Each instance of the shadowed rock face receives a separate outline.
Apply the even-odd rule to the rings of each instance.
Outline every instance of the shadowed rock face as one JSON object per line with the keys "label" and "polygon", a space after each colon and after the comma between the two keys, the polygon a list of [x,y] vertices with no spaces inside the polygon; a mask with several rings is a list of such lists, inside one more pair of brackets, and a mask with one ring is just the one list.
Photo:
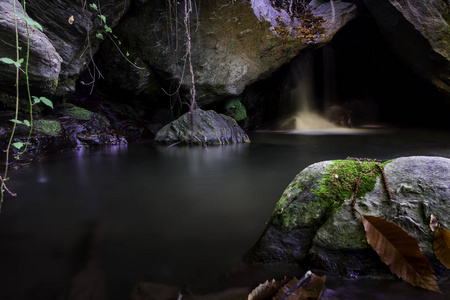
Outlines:
{"label": "shadowed rock face", "polygon": [[[30,57],[28,70],[30,82],[33,92],[37,95],[48,95],[53,93],[56,89],[61,68],[62,59],[50,41],[45,34],[33,26],[29,26]],[[16,62],[16,35],[14,10],[12,1],[2,1],[0,4],[0,57],[10,58]],[[0,88],[4,91],[14,91],[16,78],[16,66],[0,63],[1,70],[0,75]],[[21,17],[16,16],[19,41],[19,45],[22,49],[20,52],[20,58],[26,59],[27,31],[26,21]],[[24,15],[23,7],[17,2],[15,11],[19,14]],[[20,71],[21,86],[25,86],[25,78]],[[25,59],[21,67],[25,70]]]}
{"label": "shadowed rock face", "polygon": [[[81,72],[90,62],[92,57],[97,50],[99,45],[102,40],[95,37],[98,31],[102,31],[104,25],[98,16],[100,13],[106,17],[106,24],[113,29],[128,9],[130,4],[130,0],[111,0],[101,1],[98,8],[99,13],[93,9],[89,7],[89,2],[83,1],[77,1],[63,0],[61,1],[31,1],[27,2],[27,11],[32,18],[41,24],[44,28],[44,32],[62,59],[58,93],[62,95],[75,90],[75,82]],[[73,24],[68,21],[71,16],[73,17]],[[105,39],[109,38],[103,33]]]}
{"label": "shadowed rock face", "polygon": [[419,0],[365,0],[363,1],[375,19],[385,38],[399,57],[418,74],[429,81],[448,97],[450,97],[450,7],[446,1],[438,0],[423,1]]}
{"label": "shadowed rock face", "polygon": [[[265,9],[276,10],[266,1],[236,1],[220,0],[218,1],[201,1],[201,7],[195,7],[190,17],[192,45],[191,51],[198,105],[202,107],[241,94],[247,85],[267,76],[297,55],[328,42],[337,31],[356,15],[356,8],[353,4],[334,1],[334,15],[329,2],[317,1],[309,8],[315,17],[324,19],[322,26],[324,31],[311,39],[279,37],[271,24],[271,18],[276,18],[283,13],[265,14]],[[184,7],[183,2],[176,7],[162,7],[156,2],[149,2],[124,21],[117,28],[118,35],[124,37],[123,43],[126,44],[133,59],[137,59],[138,65],[146,67],[147,71],[137,71],[132,65],[112,62],[120,61],[120,55],[107,43],[100,51],[101,69],[110,85],[119,86],[126,90],[136,90],[149,93],[155,87],[150,83],[156,80],[175,83],[173,93],[180,83],[179,93],[188,99],[191,81],[185,46],[187,40],[184,25]],[[293,31],[299,25],[297,20],[295,24],[284,24],[284,29]]]}
{"label": "shadowed rock face", "polygon": [[[324,207],[324,198],[319,196],[317,192],[320,183],[336,174],[330,174],[334,162],[324,161],[310,166],[298,174],[285,191],[268,222],[265,231],[247,258],[251,262],[261,264],[286,263],[299,264],[349,276],[390,276],[390,269],[381,262],[377,254],[367,243],[364,230],[360,219],[353,216],[351,207],[352,195],[347,199],[341,199],[342,204],[330,214],[330,210]],[[356,201],[356,208],[361,214],[377,216],[392,222],[403,228],[410,235],[418,239],[420,248],[428,258],[437,278],[442,280],[449,277],[450,273],[435,257],[432,246],[433,234],[429,227],[430,215],[434,214],[446,229],[450,224],[450,191],[449,185],[450,173],[450,159],[437,157],[404,157],[385,164],[384,170],[392,199],[388,199],[385,186],[381,177],[377,178],[373,188]]]}

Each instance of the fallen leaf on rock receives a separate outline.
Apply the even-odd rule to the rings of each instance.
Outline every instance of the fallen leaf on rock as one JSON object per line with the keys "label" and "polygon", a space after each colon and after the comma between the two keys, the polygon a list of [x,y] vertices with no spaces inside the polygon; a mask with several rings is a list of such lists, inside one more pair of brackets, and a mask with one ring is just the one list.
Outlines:
{"label": "fallen leaf on rock", "polygon": [[418,240],[410,236],[402,228],[391,222],[375,216],[367,216],[361,215],[361,219],[363,223],[366,234],[367,241],[378,254],[383,262],[389,266],[390,271],[410,284],[441,293],[435,277],[427,259],[418,246]]}
{"label": "fallen leaf on rock", "polygon": [[305,281],[303,284],[299,284],[299,280],[295,277],[280,289],[276,295],[273,299],[276,300],[319,300],[322,294],[326,277],[325,275],[320,277],[312,273],[311,274],[309,280]]}
{"label": "fallen leaf on rock", "polygon": [[434,234],[433,247],[436,256],[444,266],[448,269],[450,269],[450,232],[447,230],[443,228],[438,228]]}

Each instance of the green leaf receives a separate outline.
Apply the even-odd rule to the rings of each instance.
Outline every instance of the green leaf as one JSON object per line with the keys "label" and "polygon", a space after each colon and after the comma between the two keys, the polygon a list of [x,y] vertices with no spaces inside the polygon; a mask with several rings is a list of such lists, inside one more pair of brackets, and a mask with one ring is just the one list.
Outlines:
{"label": "green leaf", "polygon": [[99,18],[105,23],[106,23],[106,17],[103,15],[98,15]]}
{"label": "green leaf", "polygon": [[15,119],[11,119],[10,121],[17,124],[23,124],[23,122],[19,120]]}
{"label": "green leaf", "polygon": [[16,64],[17,62],[9,58],[3,57],[5,58],[0,58],[0,61],[7,64]]}
{"label": "green leaf", "polygon": [[130,55],[128,51],[127,50],[126,55],[128,57]]}
{"label": "green leaf", "polygon": [[20,17],[24,19],[28,25],[33,26],[38,29],[38,30],[43,31],[43,29],[41,25],[40,24],[29,17],[22,14],[16,12],[15,14]]}
{"label": "green leaf", "polygon": [[89,4],[90,7],[95,10],[98,11],[98,9],[95,3],[91,3],[93,4]]}
{"label": "green leaf", "polygon": [[96,35],[96,37],[103,40],[104,38],[102,34],[103,33],[98,32]]}
{"label": "green leaf", "polygon": [[34,104],[36,104],[42,101],[38,98],[39,97],[33,96],[32,97],[34,101]]}
{"label": "green leaf", "polygon": [[112,33],[112,29],[107,25],[105,23],[104,28],[107,33]]}
{"label": "green leaf", "polygon": [[30,126],[30,122],[27,120],[25,120],[23,121],[24,125],[25,125],[29,127]]}
{"label": "green leaf", "polygon": [[53,105],[52,101],[45,97],[40,97],[40,100],[46,105],[52,108],[53,110]]}
{"label": "green leaf", "polygon": [[24,60],[23,58],[22,58],[17,61],[15,61],[9,58],[0,58],[0,61],[7,64],[12,64],[16,66],[18,68],[20,68],[21,64]]}
{"label": "green leaf", "polygon": [[119,40],[118,39],[118,44],[121,45],[121,41]]}
{"label": "green leaf", "polygon": [[20,149],[24,146],[24,143],[20,142],[16,142],[12,144],[15,148]]}

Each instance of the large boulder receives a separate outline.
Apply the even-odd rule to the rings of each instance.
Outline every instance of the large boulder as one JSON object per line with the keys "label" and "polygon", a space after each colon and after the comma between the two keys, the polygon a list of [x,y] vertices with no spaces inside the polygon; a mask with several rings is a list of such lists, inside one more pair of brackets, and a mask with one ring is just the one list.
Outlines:
{"label": "large boulder", "polygon": [[[392,276],[387,266],[383,264],[374,250],[368,245],[360,218],[352,215],[352,199],[357,180],[362,173],[360,163],[354,159],[344,161],[326,161],[311,165],[298,174],[284,192],[267,224],[264,232],[248,256],[250,262],[264,264],[288,263],[317,268],[347,276]],[[435,157],[404,157],[382,164],[390,193],[392,197],[389,201],[387,190],[381,175],[381,171],[377,168],[365,175],[359,186],[358,197],[355,207],[361,214],[377,216],[392,222],[403,228],[410,235],[418,239],[420,247],[429,260],[436,276],[441,279],[450,277],[450,273],[435,257],[432,246],[433,234],[429,226],[431,214],[435,215],[443,227],[450,228],[450,159]],[[366,171],[375,166],[375,163],[363,162],[363,167]]]}
{"label": "large boulder", "polygon": [[[197,103],[201,107],[241,94],[247,85],[265,77],[303,52],[320,46],[329,41],[337,31],[356,15],[356,5],[339,1],[311,1],[304,16],[291,18],[285,10],[272,7],[269,0],[238,1],[218,0],[216,1],[200,1],[200,7],[193,7],[190,17],[191,53],[197,98]],[[100,51],[102,71],[110,86],[147,93],[154,90],[155,81],[173,83],[173,89],[167,88],[168,93],[178,92],[187,99],[192,85],[186,46],[187,39],[184,25],[184,1],[166,1],[162,8],[161,1],[148,1],[117,27],[117,33],[124,38],[122,44],[126,44],[133,61],[146,70],[138,69],[132,64],[124,64],[120,54],[112,50],[111,45],[105,44]]]}
{"label": "large boulder", "polygon": [[419,75],[429,81],[448,97],[450,97],[450,10],[448,2],[440,0],[430,0],[426,1],[418,0],[365,0],[363,1],[375,19],[385,38],[399,58]]}
{"label": "large boulder", "polygon": [[[48,38],[45,34],[33,26],[28,26],[29,41],[30,45],[29,54],[29,64],[28,69],[30,85],[34,96],[51,95],[56,89],[61,68],[61,58]],[[16,61],[16,38],[15,17],[17,21],[17,32],[19,40],[20,54],[20,58],[24,59],[21,66],[24,71],[25,68],[25,62],[27,50],[27,26],[24,18],[18,15],[26,15],[20,3],[16,0],[16,16],[14,13],[13,1],[0,1],[0,58],[8,58]],[[0,63],[2,71],[0,74],[0,89],[12,93],[15,91],[16,74],[16,67],[11,64]],[[20,71],[20,85],[25,87],[25,76]]]}
{"label": "large boulder", "polygon": [[[75,83],[81,72],[90,63],[102,40],[96,37],[97,33],[102,33],[104,39],[109,39],[105,32],[104,23],[99,16],[101,15],[106,18],[106,25],[113,28],[117,25],[120,19],[127,11],[130,5],[130,0],[109,0],[101,1],[96,10],[91,7],[87,1],[81,1],[61,0],[59,1],[31,1],[27,2],[27,11],[29,15],[43,26],[44,32],[56,50],[62,58],[61,71],[59,82],[58,94],[64,95],[75,90]],[[92,67],[91,74],[93,83],[99,76],[98,71]],[[42,55],[46,55],[47,51],[42,51]],[[110,34],[111,38],[115,38]]]}
{"label": "large boulder", "polygon": [[195,109],[192,113],[188,112],[165,126],[158,132],[154,140],[156,143],[169,144],[179,144],[188,145],[190,144],[208,146],[206,145],[221,145],[237,143],[248,143],[250,140],[246,133],[240,127],[234,119],[225,115],[216,113],[214,110],[206,111],[199,109]]}

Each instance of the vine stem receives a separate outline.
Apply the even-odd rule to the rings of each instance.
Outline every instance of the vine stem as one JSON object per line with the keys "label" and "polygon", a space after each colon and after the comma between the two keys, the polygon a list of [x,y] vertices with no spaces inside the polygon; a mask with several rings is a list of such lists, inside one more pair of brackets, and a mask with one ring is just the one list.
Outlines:
{"label": "vine stem", "polygon": [[[5,182],[9,178],[7,178],[9,163],[9,158],[12,141],[15,134],[16,126],[16,122],[14,122],[13,127],[8,143],[7,147],[5,151],[6,153],[4,174],[1,181],[0,194],[0,212],[1,212],[3,200],[4,200]],[[13,5],[14,21],[15,27],[16,49],[16,61],[19,61],[20,56],[19,55],[19,40],[17,20],[16,11],[16,1],[13,1]],[[19,119],[18,118],[19,98],[19,74],[20,70],[18,66],[16,66],[16,99],[15,120]]]}

